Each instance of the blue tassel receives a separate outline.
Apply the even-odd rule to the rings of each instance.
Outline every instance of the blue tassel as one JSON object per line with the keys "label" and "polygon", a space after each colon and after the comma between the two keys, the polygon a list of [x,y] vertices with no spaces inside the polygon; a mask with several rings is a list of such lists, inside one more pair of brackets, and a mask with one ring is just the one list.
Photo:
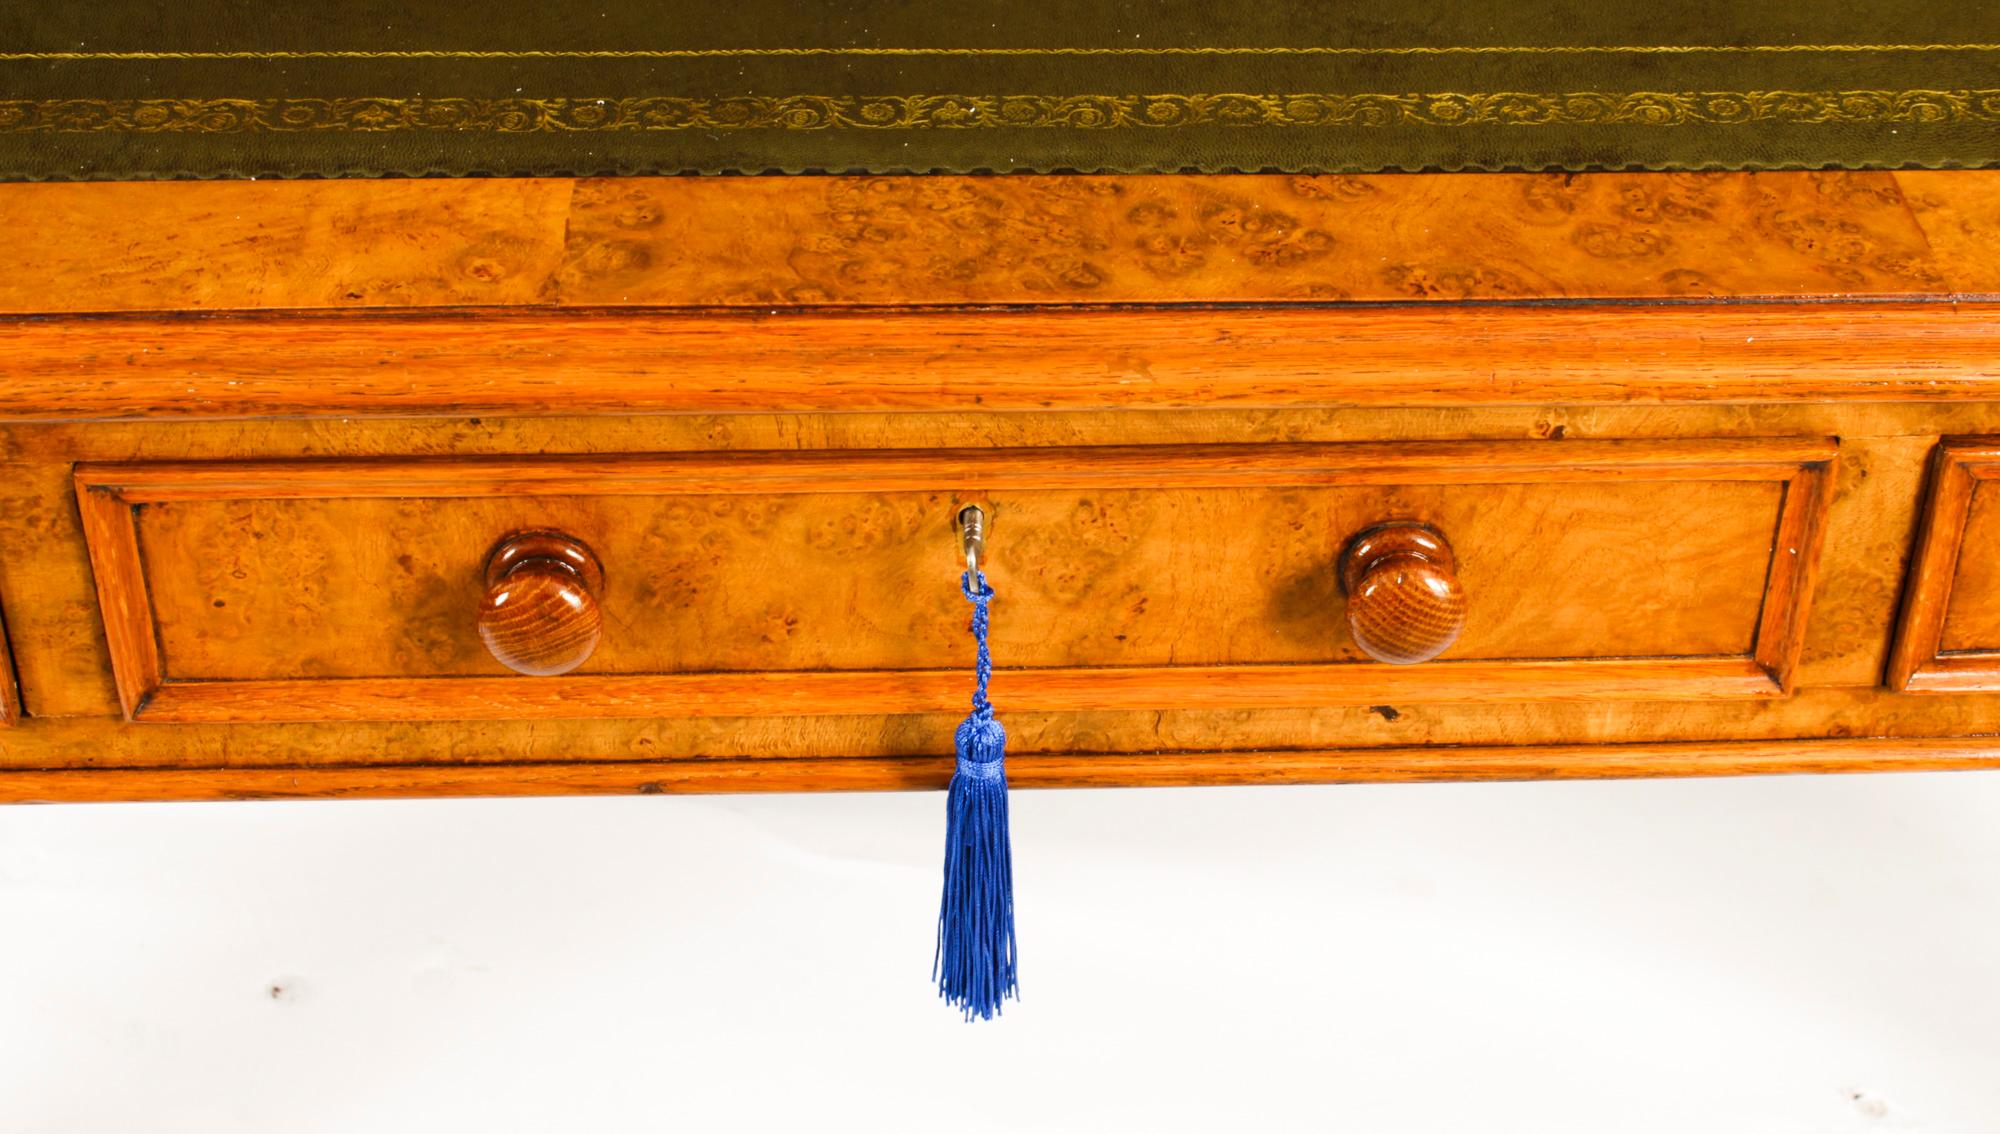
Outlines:
{"label": "blue tassel", "polygon": [[981,573],[962,576],[962,593],[974,606],[971,627],[977,646],[976,682],[972,712],[956,732],[957,763],[948,791],[944,883],[933,975],[945,1002],[962,1009],[966,1019],[989,1019],[1000,1012],[1003,1000],[1018,997],[1017,956],[1012,889],[1004,729],[995,717],[987,694],[992,668],[988,639],[988,605],[995,594]]}

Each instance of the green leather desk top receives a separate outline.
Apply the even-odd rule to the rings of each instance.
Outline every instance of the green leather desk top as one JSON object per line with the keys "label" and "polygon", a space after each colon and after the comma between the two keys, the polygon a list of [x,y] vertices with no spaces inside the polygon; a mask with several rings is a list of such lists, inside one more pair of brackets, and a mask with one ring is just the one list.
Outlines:
{"label": "green leather desk top", "polygon": [[1229,2],[801,0],[595,0],[587,5],[528,0],[334,0],[318,4],[241,0],[85,0],[41,5],[21,1],[0,12],[0,178],[470,174],[1273,170],[1775,168],[2000,165],[2000,4],[1946,0],[1691,0],[1654,4],[1620,0],[1276,0]]}

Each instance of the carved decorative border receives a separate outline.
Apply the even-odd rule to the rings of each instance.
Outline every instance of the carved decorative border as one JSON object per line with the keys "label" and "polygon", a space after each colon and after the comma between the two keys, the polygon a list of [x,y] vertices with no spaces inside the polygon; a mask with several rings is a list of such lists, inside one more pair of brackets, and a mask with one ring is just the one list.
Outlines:
{"label": "carved decorative border", "polygon": [[2000,89],[1701,92],[1268,93],[789,96],[578,98],[184,98],[0,100],[0,133],[181,133],[442,131],[504,133],[620,131],[1055,128],[1091,130],[1204,126],[1344,128],[1589,125],[1652,127],[1748,125],[1756,123],[1962,125],[2000,122]]}

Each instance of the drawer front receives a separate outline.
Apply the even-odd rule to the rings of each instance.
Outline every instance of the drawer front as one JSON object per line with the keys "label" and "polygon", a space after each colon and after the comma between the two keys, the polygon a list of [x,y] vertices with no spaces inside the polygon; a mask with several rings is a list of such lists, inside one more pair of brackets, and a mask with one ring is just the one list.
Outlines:
{"label": "drawer front", "polygon": [[[1812,440],[1270,445],[83,465],[76,478],[122,703],[142,722],[955,712],[968,698],[970,653],[953,518],[969,502],[989,511],[997,700],[1017,711],[1772,696],[1787,692],[1803,635],[1835,443]],[[1464,629],[1437,660],[1394,666],[1370,659],[1350,627],[1339,561],[1358,534],[1407,520],[1449,539]],[[561,676],[523,676],[495,660],[505,643],[479,629],[494,549],[519,532],[558,532],[595,560],[588,595],[595,650]]]}
{"label": "drawer front", "polygon": [[1891,687],[1911,692],[1961,692],[2000,691],[2000,437],[1945,438],[1934,452],[1913,565],[1891,657],[1889,680]]}

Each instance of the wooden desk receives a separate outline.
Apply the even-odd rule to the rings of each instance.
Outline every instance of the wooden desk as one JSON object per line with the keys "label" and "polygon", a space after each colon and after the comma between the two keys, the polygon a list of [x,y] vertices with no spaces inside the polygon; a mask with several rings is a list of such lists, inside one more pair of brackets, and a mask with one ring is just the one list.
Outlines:
{"label": "wooden desk", "polygon": [[[1623,776],[2000,766],[2000,570],[1991,569],[2000,427],[2000,180],[1988,172],[1743,174],[481,180],[0,186],[9,271],[0,275],[0,597],[18,683],[0,682],[0,798],[19,800],[924,788],[942,785],[970,675],[951,519],[968,502],[991,509],[997,700],[1011,729],[1011,777],[1020,786]],[[491,554],[520,532],[557,532],[589,554],[596,576],[531,555],[510,640],[493,646]],[[1340,578],[1355,539],[1390,523],[1424,524],[1448,557],[1385,557]],[[1386,665],[1412,625],[1454,631],[1435,659]]]}

